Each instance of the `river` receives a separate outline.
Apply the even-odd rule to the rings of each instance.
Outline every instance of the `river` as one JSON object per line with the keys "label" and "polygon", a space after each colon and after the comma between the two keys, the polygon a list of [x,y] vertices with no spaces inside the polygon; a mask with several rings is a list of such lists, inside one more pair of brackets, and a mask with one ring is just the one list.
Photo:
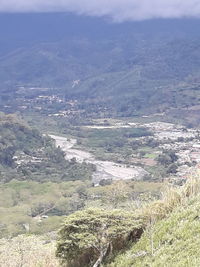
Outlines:
{"label": "river", "polygon": [[66,160],[71,160],[72,158],[76,158],[77,162],[81,162],[80,163],[84,162],[94,164],[96,167],[96,171],[93,175],[93,182],[95,185],[99,185],[99,182],[104,179],[107,180],[107,179],[118,180],[131,180],[129,179],[138,180],[142,180],[144,176],[148,174],[143,168],[134,166],[128,167],[124,164],[118,164],[114,162],[108,161],[103,161],[95,159],[94,155],[90,153],[83,150],[73,148],[76,145],[77,141],[76,139],[68,139],[68,138],[55,135],[49,135],[51,138],[55,140],[57,148],[58,147],[59,147],[65,152],[66,156],[65,155]]}

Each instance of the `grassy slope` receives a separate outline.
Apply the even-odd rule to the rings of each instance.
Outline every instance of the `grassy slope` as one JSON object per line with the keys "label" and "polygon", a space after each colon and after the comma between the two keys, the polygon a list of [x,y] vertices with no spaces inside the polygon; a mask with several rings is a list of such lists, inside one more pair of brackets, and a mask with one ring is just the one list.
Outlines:
{"label": "grassy slope", "polygon": [[[189,180],[184,187],[175,189],[166,190],[165,194],[162,200],[153,202],[139,210],[139,213],[142,217],[146,226],[145,231],[140,240],[127,250],[122,252],[115,257],[112,263],[103,264],[107,267],[152,266],[150,267],[161,266],[171,267],[180,266],[200,266],[199,250],[200,246],[199,238],[200,232],[200,222],[199,218],[200,206],[200,187],[199,178],[195,179]],[[8,246],[8,240],[2,239],[0,243],[0,251],[4,251],[2,253],[3,258],[9,257],[9,260],[13,261],[13,251],[17,252],[21,258],[20,263],[25,260],[26,253],[23,245],[27,246],[28,236],[25,237],[18,237],[10,240],[10,252],[9,256],[5,247]],[[38,243],[38,237],[34,242],[34,237],[30,237],[30,249],[34,243],[35,248],[41,247],[39,251],[47,257],[45,262],[41,262],[41,266],[49,266],[49,258],[55,262],[53,266],[57,266],[57,263],[54,257],[54,252],[55,248],[53,243],[47,247],[44,242],[42,246]],[[38,261],[43,258],[38,257]],[[35,264],[34,256],[32,259]]]}
{"label": "grassy slope", "polygon": [[160,220],[154,225],[149,225],[139,242],[135,244],[132,248],[125,253],[116,257],[115,261],[107,266],[112,267],[151,266],[151,267],[162,266],[178,267],[179,266],[200,266],[200,243],[199,239],[200,235],[200,219],[199,215],[200,211],[200,195],[192,199],[184,205],[175,209],[171,215],[166,219]]}

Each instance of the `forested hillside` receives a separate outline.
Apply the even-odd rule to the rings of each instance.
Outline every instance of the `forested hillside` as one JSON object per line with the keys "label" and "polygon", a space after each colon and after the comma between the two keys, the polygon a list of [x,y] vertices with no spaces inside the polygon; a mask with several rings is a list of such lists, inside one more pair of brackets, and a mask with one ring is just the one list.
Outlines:
{"label": "forested hillside", "polygon": [[26,123],[18,118],[14,115],[7,115],[1,114],[0,119],[0,154],[1,182],[8,182],[13,179],[20,180],[29,180],[41,182],[50,181],[59,182],[64,181],[83,180],[90,179],[93,171],[93,166],[77,163],[76,160],[70,162],[65,160],[65,154],[58,148],[56,148],[53,140],[47,136],[43,136],[35,129],[30,128]]}
{"label": "forested hillside", "polygon": [[[0,21],[8,25],[7,35],[12,37],[12,44],[6,36],[7,49],[2,35],[1,39],[0,60],[1,103],[9,105],[8,99],[20,97],[19,86],[25,86],[27,93],[23,94],[24,99],[30,99],[32,94],[40,95],[42,93],[28,88],[46,88],[45,95],[60,94],[65,100],[78,100],[78,105],[77,109],[90,115],[95,113],[99,115],[103,113],[112,116],[133,116],[148,113],[160,113],[165,112],[170,114],[171,108],[175,109],[176,117],[178,110],[199,105],[199,52],[200,36],[198,31],[199,25],[199,20],[155,20],[143,22],[135,22],[116,24],[107,21],[64,14],[36,15],[19,15],[0,15]],[[21,30],[14,33],[17,25]],[[7,94],[5,90],[9,89],[11,95]],[[50,33],[48,25],[52,25]],[[35,27],[40,23],[40,28]]]}

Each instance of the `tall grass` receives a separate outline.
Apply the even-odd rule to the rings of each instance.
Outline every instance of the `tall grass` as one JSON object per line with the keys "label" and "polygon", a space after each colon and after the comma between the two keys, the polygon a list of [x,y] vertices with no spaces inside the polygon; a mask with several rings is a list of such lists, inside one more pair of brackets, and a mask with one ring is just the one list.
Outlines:
{"label": "tall grass", "polygon": [[177,207],[185,204],[188,200],[197,195],[200,194],[200,170],[195,170],[195,172],[191,173],[187,180],[187,181],[182,187],[178,186],[177,187],[171,186],[166,186],[164,191],[162,194],[161,200],[152,202],[146,205],[139,211],[137,212],[139,213],[141,217],[143,217],[146,222],[153,221],[155,222],[166,217],[169,214]]}

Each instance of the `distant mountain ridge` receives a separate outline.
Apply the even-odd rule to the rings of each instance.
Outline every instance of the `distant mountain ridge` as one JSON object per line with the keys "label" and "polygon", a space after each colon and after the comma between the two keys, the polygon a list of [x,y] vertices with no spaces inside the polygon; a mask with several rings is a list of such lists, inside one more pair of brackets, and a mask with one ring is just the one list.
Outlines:
{"label": "distant mountain ridge", "polygon": [[[199,82],[200,44],[200,34],[198,30],[200,25],[200,20],[153,20],[140,22],[116,24],[100,19],[77,16],[64,14],[0,14],[0,29],[3,33],[0,39],[0,76],[1,88],[9,88],[18,84],[35,85],[49,87],[57,87],[64,91],[68,98],[87,99],[96,99],[106,105],[111,104],[118,112],[123,111],[127,115],[132,115],[135,110],[145,109],[147,105],[151,107],[161,105],[162,110],[163,93],[169,95],[166,105],[171,105],[173,101],[171,92],[185,84],[190,87],[191,81]],[[75,80],[81,81],[75,86],[71,86]],[[187,95],[187,104],[193,104]],[[7,31],[1,27],[6,24]],[[196,91],[195,99],[199,99]],[[185,105],[181,101],[181,107]]]}

